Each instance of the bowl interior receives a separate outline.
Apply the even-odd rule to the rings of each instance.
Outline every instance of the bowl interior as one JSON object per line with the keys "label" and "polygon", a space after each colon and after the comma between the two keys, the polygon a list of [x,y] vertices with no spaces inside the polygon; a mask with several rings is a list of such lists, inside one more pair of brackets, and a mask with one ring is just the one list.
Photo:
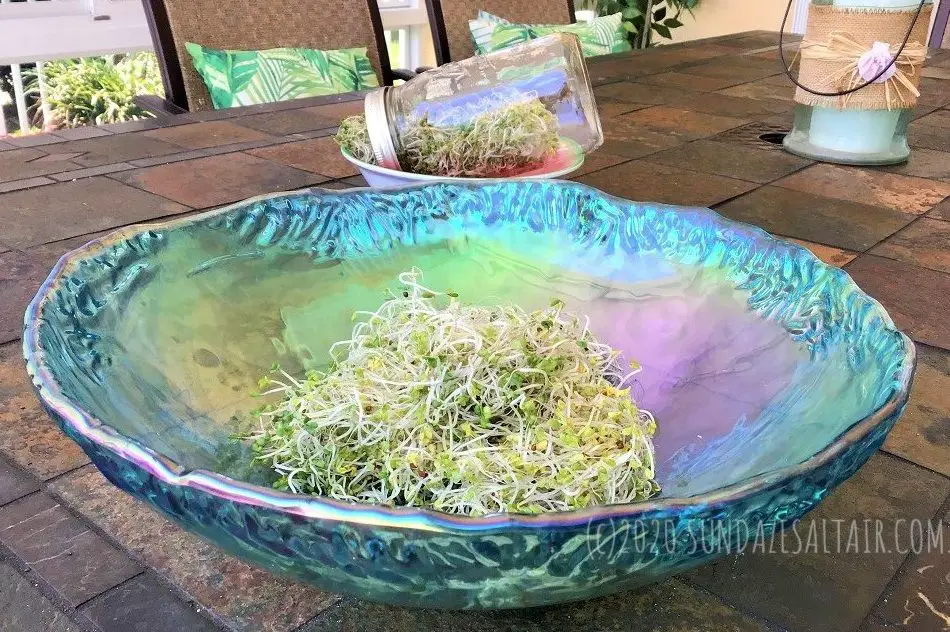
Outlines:
{"label": "bowl interior", "polygon": [[708,212],[615,200],[583,186],[556,182],[494,182],[480,185],[439,184],[389,192],[363,190],[290,194],[242,204],[204,217],[104,239],[71,256],[48,284],[49,298],[40,308],[39,344],[47,367],[67,398],[115,429],[190,469],[202,468],[248,479],[242,448],[229,437],[254,422],[248,412],[262,402],[250,394],[275,361],[291,373],[324,364],[331,343],[349,337],[353,311],[377,308],[401,271],[418,266],[430,287],[455,289],[465,301],[484,304],[514,302],[530,310],[560,296],[575,313],[589,316],[596,334],[644,366],[634,394],[659,420],[656,441],[662,497],[692,496],[807,459],[892,396],[906,370],[907,344],[878,305],[860,292],[843,272],[823,264],[806,251]]}

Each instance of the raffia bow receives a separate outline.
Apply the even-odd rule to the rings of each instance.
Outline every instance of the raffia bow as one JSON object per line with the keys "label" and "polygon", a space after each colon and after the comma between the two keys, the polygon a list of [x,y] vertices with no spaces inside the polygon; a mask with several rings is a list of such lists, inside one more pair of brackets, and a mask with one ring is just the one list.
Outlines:
{"label": "raffia bow", "polygon": [[[831,72],[816,86],[808,86],[819,91],[828,92],[852,89],[867,82],[860,75],[858,69],[859,59],[870,49],[855,40],[851,35],[843,31],[833,31],[827,43],[813,42],[804,42],[799,53],[803,60],[814,60],[824,62],[841,62],[841,67],[836,71]],[[916,100],[920,95],[915,82],[908,75],[916,76],[926,60],[927,48],[918,42],[909,42],[894,63],[895,73],[883,82],[885,102],[888,110],[903,107],[906,102]],[[856,92],[841,96],[841,107],[846,107]],[[895,56],[899,50],[899,46],[890,46],[890,55]]]}

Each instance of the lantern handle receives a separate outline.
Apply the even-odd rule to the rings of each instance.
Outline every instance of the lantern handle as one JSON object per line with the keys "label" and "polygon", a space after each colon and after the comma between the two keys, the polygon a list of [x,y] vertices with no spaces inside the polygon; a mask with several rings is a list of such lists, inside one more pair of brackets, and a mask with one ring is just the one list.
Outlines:
{"label": "lantern handle", "polygon": [[921,0],[915,14],[914,18],[898,51],[887,65],[871,80],[852,88],[837,92],[828,92],[816,91],[801,84],[793,75],[784,53],[784,35],[790,11],[794,0],[789,0],[781,25],[779,35],[779,55],[786,75],[796,86],[816,96],[833,97],[848,95],[864,88],[875,82],[887,73],[903,52],[913,32],[914,27],[924,7],[928,0]]}

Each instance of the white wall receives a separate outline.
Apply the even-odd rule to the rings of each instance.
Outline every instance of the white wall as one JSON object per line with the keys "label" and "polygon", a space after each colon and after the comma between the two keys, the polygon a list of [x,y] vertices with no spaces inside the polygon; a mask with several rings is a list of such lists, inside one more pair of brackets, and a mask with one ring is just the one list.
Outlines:
{"label": "white wall", "polygon": [[693,16],[684,12],[679,19],[685,25],[672,31],[674,41],[684,41],[712,37],[753,30],[763,30],[778,31],[788,0],[700,0],[699,6],[693,11]]}

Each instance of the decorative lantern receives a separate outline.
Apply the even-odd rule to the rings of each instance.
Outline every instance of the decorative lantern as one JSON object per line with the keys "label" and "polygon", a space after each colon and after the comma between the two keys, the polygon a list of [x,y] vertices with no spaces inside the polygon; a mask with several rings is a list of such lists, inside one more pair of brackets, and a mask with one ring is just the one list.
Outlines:
{"label": "decorative lantern", "polygon": [[424,143],[452,142],[452,129],[476,128],[496,139],[506,140],[505,147],[491,147],[494,158],[506,159],[505,152],[510,151],[513,158],[531,154],[533,139],[528,125],[519,125],[519,121],[531,122],[540,112],[555,131],[554,140],[568,143],[578,152],[590,152],[603,144],[603,134],[586,67],[577,36],[560,32],[494,53],[470,58],[429,70],[398,86],[381,88],[368,94],[365,100],[366,127],[377,165],[402,171],[399,156],[409,154]]}
{"label": "decorative lantern", "polygon": [[927,53],[926,43],[933,3],[929,0],[811,0],[807,28],[800,50],[800,66],[795,99],[797,103],[793,130],[784,139],[784,148],[794,154],[826,162],[866,165],[884,165],[906,161],[910,153],[905,134],[920,92],[917,88]]}

